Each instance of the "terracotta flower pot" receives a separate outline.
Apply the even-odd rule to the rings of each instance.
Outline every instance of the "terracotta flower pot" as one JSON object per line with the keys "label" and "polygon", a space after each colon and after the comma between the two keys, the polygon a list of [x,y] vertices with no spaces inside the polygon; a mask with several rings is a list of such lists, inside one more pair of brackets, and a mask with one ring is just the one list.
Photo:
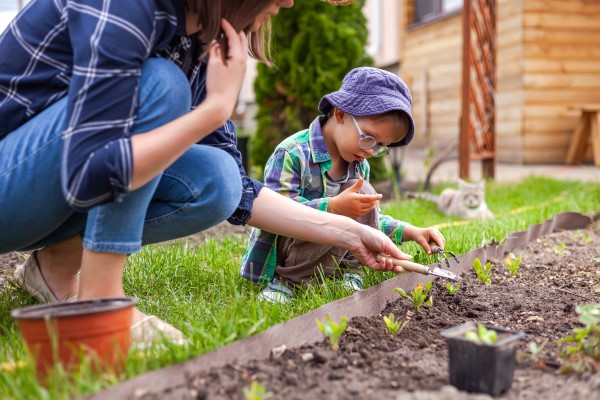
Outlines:
{"label": "terracotta flower pot", "polygon": [[35,362],[36,370],[40,379],[45,379],[56,363],[60,363],[66,370],[72,370],[78,366],[83,359],[88,358],[93,371],[100,372],[110,371],[117,372],[123,368],[130,343],[130,330],[133,308],[137,302],[137,298],[106,298],[100,299],[31,306],[13,310],[10,314],[17,322],[29,353]]}
{"label": "terracotta flower pot", "polygon": [[516,345],[519,339],[525,335],[521,332],[485,325],[486,329],[497,331],[497,341],[492,344],[476,343],[465,338],[465,332],[473,332],[477,331],[477,325],[470,320],[464,324],[444,330],[440,333],[447,341],[449,356],[449,365],[450,383],[459,389],[471,392],[485,393],[496,396],[510,389],[512,384],[515,365]]}

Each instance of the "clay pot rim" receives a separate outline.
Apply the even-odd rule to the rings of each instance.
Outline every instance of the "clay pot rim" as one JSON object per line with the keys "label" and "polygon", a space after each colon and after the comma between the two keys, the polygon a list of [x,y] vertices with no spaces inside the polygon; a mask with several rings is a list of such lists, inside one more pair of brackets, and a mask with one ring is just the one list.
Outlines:
{"label": "clay pot rim", "polygon": [[48,317],[53,318],[68,317],[101,313],[117,310],[133,306],[138,303],[138,299],[134,297],[115,297],[113,298],[106,298],[86,300],[80,300],[71,302],[35,305],[19,308],[11,311],[11,316],[16,320],[26,320],[43,318]]}

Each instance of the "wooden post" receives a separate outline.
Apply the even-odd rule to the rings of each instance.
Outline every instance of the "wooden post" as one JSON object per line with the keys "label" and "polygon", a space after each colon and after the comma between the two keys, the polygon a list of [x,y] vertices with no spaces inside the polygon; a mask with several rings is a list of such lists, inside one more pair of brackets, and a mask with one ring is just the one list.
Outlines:
{"label": "wooden post", "polygon": [[488,94],[491,105],[491,110],[487,110],[489,117],[489,125],[491,140],[491,149],[492,153],[491,158],[486,158],[482,160],[482,175],[484,179],[494,179],[495,175],[497,154],[496,123],[496,110],[497,106],[496,102],[497,84],[497,47],[496,43],[497,31],[497,8],[496,0],[492,0],[489,5],[491,13],[490,18],[491,31],[490,33],[491,37],[488,38],[490,45],[491,61],[489,77],[491,88],[488,88]]}
{"label": "wooden post", "polygon": [[470,123],[470,77],[471,21],[471,0],[464,0],[463,7],[463,19],[462,23],[463,35],[462,58],[462,98],[461,126],[459,140],[459,175],[461,179],[469,179],[470,153],[470,141],[469,137]]}

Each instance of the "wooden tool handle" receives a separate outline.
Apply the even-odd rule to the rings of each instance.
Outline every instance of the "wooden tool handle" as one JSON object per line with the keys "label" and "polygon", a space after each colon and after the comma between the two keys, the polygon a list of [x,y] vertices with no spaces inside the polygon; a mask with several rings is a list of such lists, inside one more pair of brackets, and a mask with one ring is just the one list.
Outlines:
{"label": "wooden tool handle", "polygon": [[425,275],[429,274],[426,266],[406,260],[402,260],[398,259],[379,253],[377,256],[377,260],[384,258],[392,260],[392,261],[395,266],[399,266],[408,271],[420,273]]}

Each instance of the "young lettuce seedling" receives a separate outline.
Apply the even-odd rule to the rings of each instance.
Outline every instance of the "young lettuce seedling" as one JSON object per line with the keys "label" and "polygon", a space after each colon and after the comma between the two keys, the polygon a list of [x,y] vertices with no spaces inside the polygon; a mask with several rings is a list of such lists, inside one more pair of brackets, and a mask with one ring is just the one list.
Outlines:
{"label": "young lettuce seedling", "polygon": [[495,343],[497,339],[497,332],[492,329],[487,329],[483,324],[477,324],[477,331],[470,331],[465,333],[464,338],[467,340],[477,343],[481,343],[490,345]]}
{"label": "young lettuce seedling", "polygon": [[558,343],[571,343],[566,348],[562,347],[560,356],[562,360],[561,371],[567,373],[572,371],[598,373],[600,372],[600,304],[587,304],[576,307],[576,311],[579,315],[579,321],[585,328],[573,328],[573,335],[560,339]]}
{"label": "young lettuce seedling", "polygon": [[422,284],[417,284],[415,288],[410,292],[410,296],[406,294],[404,290],[400,288],[394,288],[395,291],[405,298],[412,302],[418,314],[423,306],[431,307],[433,303],[433,297],[428,295],[432,285],[431,281],[426,284],[424,289]]}
{"label": "young lettuce seedling", "polygon": [[252,381],[250,388],[244,386],[243,390],[244,396],[246,400],[265,400],[271,398],[273,394],[271,392],[267,392],[264,385],[257,381]]}
{"label": "young lettuce seedling", "polygon": [[530,357],[536,364],[538,367],[543,369],[547,367],[547,366],[544,362],[540,357],[545,347],[548,342],[547,338],[539,345],[535,342],[533,342],[533,341],[529,343]]}
{"label": "young lettuce seedling", "polygon": [[383,315],[383,319],[385,323],[389,333],[393,336],[397,336],[409,323],[412,316],[412,312],[407,312],[406,317],[401,321],[396,321],[393,313],[390,313],[387,317]]}
{"label": "young lettuce seedling", "polygon": [[452,295],[453,295],[460,289],[460,285],[458,284],[453,284],[448,282],[448,283],[445,284],[445,287],[448,293]]}
{"label": "young lettuce seedling", "polygon": [[479,258],[475,258],[473,262],[473,268],[480,282],[488,286],[491,286],[491,272],[492,264],[488,261],[483,267]]}
{"label": "young lettuce seedling", "polygon": [[556,255],[561,256],[561,257],[565,255],[566,251],[566,245],[564,241],[563,240],[560,244],[555,247],[554,248],[553,250]]}
{"label": "young lettuce seedling", "polygon": [[515,276],[518,272],[520,265],[522,261],[522,254],[518,257],[515,256],[515,254],[511,253],[505,258],[504,262],[511,275]]}
{"label": "young lettuce seedling", "polygon": [[342,335],[345,331],[347,327],[347,316],[343,317],[339,324],[332,321],[331,316],[327,315],[323,323],[318,319],[315,320],[319,328],[323,333],[329,340],[333,351],[337,351],[339,347],[339,341]]}

